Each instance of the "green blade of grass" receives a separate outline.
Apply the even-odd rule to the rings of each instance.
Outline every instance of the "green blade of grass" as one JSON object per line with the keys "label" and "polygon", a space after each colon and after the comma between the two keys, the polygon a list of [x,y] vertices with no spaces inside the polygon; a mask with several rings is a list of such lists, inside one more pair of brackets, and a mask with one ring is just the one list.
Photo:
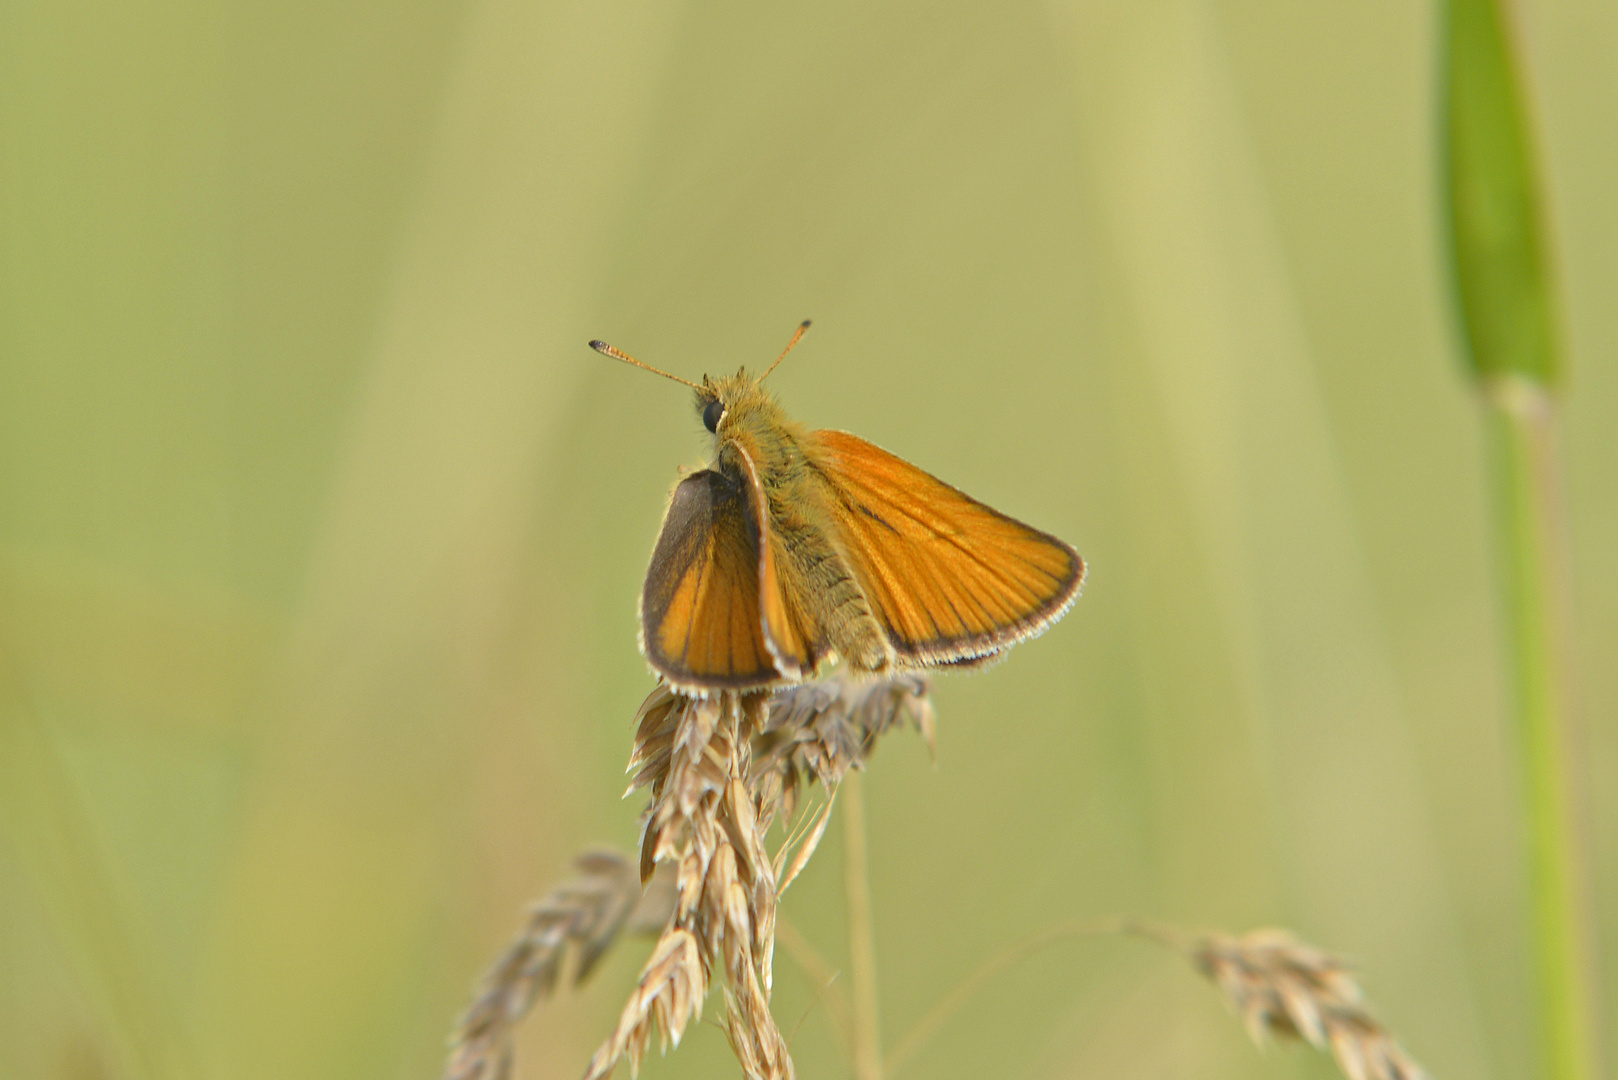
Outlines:
{"label": "green blade of grass", "polygon": [[87,1037],[88,1052],[99,1055],[104,1047],[110,1058],[94,1059],[129,1080],[190,1080],[196,1073],[172,999],[155,975],[150,955],[132,936],[79,801],[46,731],[13,668],[0,658],[0,843],[16,856],[81,969],[76,973],[99,1010],[100,1037]]}
{"label": "green blade of grass", "polygon": [[1577,825],[1580,788],[1571,750],[1574,740],[1571,682],[1570,586],[1555,448],[1555,390],[1564,375],[1554,324],[1555,297],[1542,242],[1542,216],[1532,150],[1506,32],[1496,0],[1447,0],[1444,11],[1444,116],[1445,187],[1453,274],[1467,360],[1487,408],[1502,550],[1501,568],[1524,780],[1524,808],[1529,849],[1532,942],[1543,1075],[1549,1080],[1592,1080],[1599,1075],[1593,929],[1587,892],[1588,860]]}
{"label": "green blade of grass", "polygon": [[1552,319],[1552,291],[1542,250],[1538,189],[1517,86],[1501,20],[1494,0],[1451,0],[1446,4],[1444,116],[1445,187],[1455,282],[1469,349],[1466,355],[1478,379],[1517,376],[1552,387],[1562,376]]}

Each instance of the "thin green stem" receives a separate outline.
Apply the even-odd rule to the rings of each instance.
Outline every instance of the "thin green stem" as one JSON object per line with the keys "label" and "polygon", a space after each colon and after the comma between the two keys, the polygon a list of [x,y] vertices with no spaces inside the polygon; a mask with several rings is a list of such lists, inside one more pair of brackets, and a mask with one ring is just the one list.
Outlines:
{"label": "thin green stem", "polygon": [[841,971],[831,966],[785,915],[779,915],[777,925],[777,941],[812,982],[822,988],[818,1000],[824,1000],[832,1016],[832,1029],[845,1058],[850,1058],[853,1035],[852,1008],[838,981]]}
{"label": "thin green stem", "polygon": [[1191,953],[1192,939],[1173,927],[1136,917],[1117,917],[1098,920],[1059,922],[992,955],[941,999],[896,1043],[885,1059],[888,1077],[897,1076],[921,1048],[990,981],[1001,973],[1050,946],[1065,940],[1112,935],[1128,936],[1151,941],[1182,954]]}
{"label": "thin green stem", "polygon": [[844,778],[841,785],[845,836],[845,884],[851,973],[853,988],[853,1064],[856,1080],[884,1080],[878,1005],[877,978],[869,880],[862,773],[854,768]]}
{"label": "thin green stem", "polygon": [[1582,804],[1573,714],[1569,576],[1566,565],[1566,533],[1559,497],[1553,408],[1549,396],[1534,383],[1512,378],[1490,385],[1490,431],[1504,547],[1503,565],[1513,678],[1523,761],[1530,872],[1530,896],[1537,996],[1542,1027],[1544,1074],[1552,1080],[1592,1080],[1599,1075],[1599,1052],[1593,1020],[1596,992],[1593,962],[1595,943],[1586,869],[1588,863],[1579,809]]}
{"label": "thin green stem", "polygon": [[67,943],[78,953],[87,982],[100,999],[116,1053],[115,1072],[142,1080],[185,1078],[195,1074],[172,1003],[155,974],[149,954],[134,939],[118,903],[85,812],[50,738],[5,661],[6,642],[0,642],[0,841],[16,852]]}
{"label": "thin green stem", "polygon": [[1566,534],[1559,501],[1552,393],[1566,376],[1555,316],[1556,302],[1528,98],[1524,91],[1512,22],[1504,0],[1445,0],[1443,25],[1442,158],[1451,262],[1465,361],[1487,400],[1503,551],[1501,562],[1523,769],[1536,997],[1545,1080],[1594,1080],[1600,1073],[1598,1034],[1592,1020],[1600,1013],[1592,963],[1596,941],[1587,890],[1588,851],[1580,833],[1571,658],[1570,579],[1565,564]]}
{"label": "thin green stem", "polygon": [[1052,944],[1073,938],[1129,932],[1129,924],[1120,918],[1100,921],[1059,923],[1008,947],[991,956],[934,1005],[895,1045],[887,1056],[886,1071],[889,1076],[896,1076],[921,1048],[993,978]]}

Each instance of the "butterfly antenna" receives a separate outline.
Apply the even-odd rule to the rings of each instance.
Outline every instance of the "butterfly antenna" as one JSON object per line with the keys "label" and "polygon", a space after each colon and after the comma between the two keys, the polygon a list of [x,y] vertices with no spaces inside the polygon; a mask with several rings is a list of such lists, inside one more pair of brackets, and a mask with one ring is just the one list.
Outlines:
{"label": "butterfly antenna", "polygon": [[806,319],[797,328],[788,344],[777,359],[758,381],[762,382],[774,370],[801,339],[811,324],[811,321]]}
{"label": "butterfly antenna", "polygon": [[653,367],[634,358],[603,341],[593,340],[587,344],[595,351],[649,371],[698,390],[702,389],[696,383]]}

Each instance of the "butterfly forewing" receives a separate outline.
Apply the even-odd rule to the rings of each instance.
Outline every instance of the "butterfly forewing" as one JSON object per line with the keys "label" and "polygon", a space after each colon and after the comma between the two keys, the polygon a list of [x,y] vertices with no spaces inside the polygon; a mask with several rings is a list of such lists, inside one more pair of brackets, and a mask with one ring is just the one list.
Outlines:
{"label": "butterfly forewing", "polygon": [[703,470],[685,478],[675,489],[654,552],[641,599],[642,643],[648,661],[674,685],[698,689],[740,689],[770,684],[781,676],[763,637],[759,599],[760,543],[764,532],[761,515],[746,481],[738,482],[715,470]]}
{"label": "butterfly forewing", "polygon": [[832,510],[841,544],[877,619],[899,657],[912,664],[940,664],[989,655],[1042,629],[1074,600],[1083,581],[1084,563],[1072,546],[999,513],[876,446],[845,432],[821,431],[813,435],[826,452],[820,471],[832,494]]}
{"label": "butterfly forewing", "polygon": [[812,674],[826,649],[823,632],[813,628],[812,621],[798,602],[799,590],[789,587],[781,575],[792,572],[792,565],[777,537],[767,534],[759,570],[762,622],[767,647],[782,675],[796,679]]}
{"label": "butterfly forewing", "polygon": [[787,575],[795,574],[796,568],[771,526],[766,495],[752,459],[742,446],[734,444],[733,449],[740,464],[744,495],[758,541],[758,591],[761,627],[765,646],[781,677],[796,680],[814,672],[820,657],[826,650],[823,633],[816,629],[802,607],[802,584],[795,579],[789,581]]}

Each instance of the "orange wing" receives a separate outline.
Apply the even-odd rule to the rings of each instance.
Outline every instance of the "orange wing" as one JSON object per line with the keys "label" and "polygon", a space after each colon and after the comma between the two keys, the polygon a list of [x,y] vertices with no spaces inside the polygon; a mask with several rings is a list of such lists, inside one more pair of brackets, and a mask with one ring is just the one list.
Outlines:
{"label": "orange wing", "polygon": [[761,624],[766,647],[781,675],[795,681],[813,674],[827,648],[823,633],[816,633],[799,599],[805,586],[799,581],[788,582],[782,575],[793,572],[792,562],[785,552],[780,539],[770,527],[765,493],[750,456],[739,446],[733,446],[745,473],[745,493],[756,524],[757,535],[762,538],[758,568],[758,594],[760,598]]}
{"label": "orange wing", "polygon": [[753,689],[812,672],[820,651],[812,647],[800,612],[783,591],[775,572],[777,542],[770,536],[761,488],[750,468],[746,477],[735,478],[717,470],[704,470],[687,477],[675,488],[649,567],[640,603],[642,650],[651,665],[676,687],[696,691]]}
{"label": "orange wing", "polygon": [[812,675],[828,648],[823,635],[810,630],[811,621],[796,599],[797,592],[783,583],[779,572],[789,565],[779,539],[768,532],[759,571],[762,623],[766,646],[782,675],[795,681]]}
{"label": "orange wing", "polygon": [[703,470],[683,479],[673,493],[647,574],[640,605],[642,649],[651,665],[677,687],[701,690],[750,688],[774,682],[780,676],[762,637],[758,591],[758,519],[747,504],[744,486],[714,470]]}
{"label": "orange wing", "polygon": [[841,544],[876,616],[901,660],[920,667],[952,663],[967,667],[974,658],[985,659],[1038,632],[1066,611],[1078,594],[1085,575],[1084,561],[1070,545],[1002,514],[872,444],[842,431],[819,431],[814,436],[828,453],[820,471],[833,493],[833,510]]}

